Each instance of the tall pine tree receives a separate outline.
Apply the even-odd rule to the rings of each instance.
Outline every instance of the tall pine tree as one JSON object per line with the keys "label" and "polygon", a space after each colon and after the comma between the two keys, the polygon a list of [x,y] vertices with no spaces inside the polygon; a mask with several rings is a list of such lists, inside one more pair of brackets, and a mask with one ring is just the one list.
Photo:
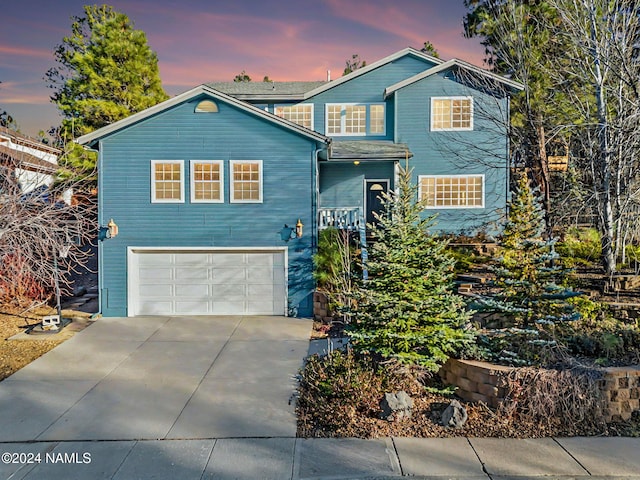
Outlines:
{"label": "tall pine tree", "polygon": [[50,69],[46,75],[46,80],[54,92],[51,98],[64,117],[59,133],[61,140],[65,142],[152,106],[168,98],[161,85],[157,55],[148,46],[145,32],[134,29],[133,24],[127,16],[106,5],[84,6],[84,17],[73,17],[72,33],[57,46],[54,55],[59,66]]}
{"label": "tall pine tree", "polygon": [[430,235],[427,230],[434,224],[434,217],[420,218],[424,207],[423,202],[416,202],[417,188],[411,184],[411,171],[401,168],[399,174],[398,193],[385,195],[383,199],[384,213],[380,215],[378,224],[369,226],[373,240],[366,265],[369,279],[363,281],[357,292],[357,307],[348,331],[353,347],[358,351],[372,353],[410,365],[418,365],[435,372],[445,360],[471,337],[463,328],[469,319],[462,298],[453,293],[454,260],[446,254],[446,242]]}

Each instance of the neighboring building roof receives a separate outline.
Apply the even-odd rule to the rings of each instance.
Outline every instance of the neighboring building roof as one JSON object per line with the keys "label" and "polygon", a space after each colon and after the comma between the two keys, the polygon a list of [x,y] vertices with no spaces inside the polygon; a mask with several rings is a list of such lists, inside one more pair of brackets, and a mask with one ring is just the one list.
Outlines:
{"label": "neighboring building roof", "polygon": [[514,90],[522,91],[525,87],[518,82],[512,80],[505,77],[486,70],[464,61],[457,59],[451,59],[416,75],[390,86],[385,89],[384,98],[386,98],[398,90],[414,83],[418,81],[438,73],[452,68],[457,67],[482,76],[490,80],[501,83]]}
{"label": "neighboring building roof", "polygon": [[411,158],[413,155],[406,144],[398,143],[394,143],[391,141],[356,140],[354,141],[334,141],[331,145],[329,153],[329,160],[349,160],[378,159],[382,160]]}
{"label": "neighboring building roof", "polygon": [[29,153],[13,149],[9,147],[0,144],[0,165],[9,165],[17,168],[49,174],[55,174],[57,170],[57,166],[50,162],[39,158]]}
{"label": "neighboring building roof", "polygon": [[117,132],[133,124],[151,117],[167,109],[185,102],[200,95],[205,95],[234,106],[239,109],[269,121],[308,138],[327,144],[331,142],[330,138],[292,122],[276,116],[262,109],[205,85],[201,85],[190,90],[128,117],[101,128],[89,134],[79,137],[75,141],[82,145],[92,145],[100,139]]}
{"label": "neighboring building roof", "polygon": [[322,81],[290,81],[286,82],[216,82],[205,84],[216,90],[243,100],[291,100],[296,101],[303,100],[305,93],[321,86],[328,82]]}
{"label": "neighboring building roof", "polygon": [[442,60],[410,47],[408,47],[373,63],[367,65],[337,79],[327,83],[305,93],[304,99],[310,98],[323,92],[367,73],[375,69],[408,55],[423,59],[431,63],[438,65],[444,62]]}
{"label": "neighboring building roof", "polygon": [[28,147],[59,156],[62,152],[60,149],[47,145],[35,139],[5,127],[0,127],[0,138],[8,138],[12,143]]}

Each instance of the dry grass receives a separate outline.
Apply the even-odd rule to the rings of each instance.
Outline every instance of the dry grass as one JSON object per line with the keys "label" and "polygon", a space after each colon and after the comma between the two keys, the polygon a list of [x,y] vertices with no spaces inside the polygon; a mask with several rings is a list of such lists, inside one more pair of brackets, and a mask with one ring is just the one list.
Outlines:
{"label": "dry grass", "polygon": [[[41,308],[34,311],[20,315],[9,312],[0,312],[0,381],[11,375],[23,367],[46,353],[61,343],[71,335],[64,329],[60,334],[54,335],[47,339],[27,340],[7,340],[11,337],[25,331],[27,326],[40,322],[43,315],[55,314],[54,310],[50,308]],[[82,312],[63,311],[63,316],[86,317],[90,315]]]}

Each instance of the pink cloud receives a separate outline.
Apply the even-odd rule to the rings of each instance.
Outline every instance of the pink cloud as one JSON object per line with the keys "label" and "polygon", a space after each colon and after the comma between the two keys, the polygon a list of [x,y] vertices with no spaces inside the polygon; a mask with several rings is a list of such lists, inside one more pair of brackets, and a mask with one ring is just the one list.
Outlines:
{"label": "pink cloud", "polygon": [[42,105],[50,103],[50,91],[39,82],[34,82],[3,81],[0,85],[0,104],[29,104]]}
{"label": "pink cloud", "polygon": [[23,47],[18,47],[10,45],[0,45],[0,53],[15,56],[25,56],[46,59],[48,60],[52,58],[52,52],[49,50],[31,48]]}
{"label": "pink cloud", "polygon": [[325,0],[334,15],[396,37],[406,42],[405,46],[410,46],[420,49],[425,41],[429,41],[433,44],[444,59],[456,57],[482,66],[483,58],[483,49],[477,40],[470,40],[462,37],[462,16],[459,28],[452,29],[449,23],[441,23],[440,19],[444,13],[435,11],[434,6],[422,1],[412,6],[405,3],[400,7],[390,4],[376,4],[370,0],[352,0],[347,3],[340,0]]}

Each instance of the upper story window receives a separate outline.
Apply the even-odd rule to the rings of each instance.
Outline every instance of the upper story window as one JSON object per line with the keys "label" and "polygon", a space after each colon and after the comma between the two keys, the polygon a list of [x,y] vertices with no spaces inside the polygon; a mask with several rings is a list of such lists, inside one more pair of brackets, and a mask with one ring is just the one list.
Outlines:
{"label": "upper story window", "polygon": [[299,104],[290,106],[286,105],[276,106],[274,110],[275,115],[307,128],[313,130],[313,104]]}
{"label": "upper story window", "polygon": [[340,136],[341,135],[348,136],[385,135],[385,104],[326,104],[326,135]]}
{"label": "upper story window", "polygon": [[151,203],[184,203],[184,162],[181,160],[151,160]]}
{"label": "upper story window", "polygon": [[421,201],[426,201],[426,208],[430,209],[439,208],[484,208],[484,175],[454,175],[450,176],[436,175],[430,175],[428,176],[418,176],[418,182],[419,190],[418,194]]}
{"label": "upper story window", "polygon": [[196,113],[216,113],[219,111],[216,103],[210,100],[202,100],[196,105],[195,110]]}
{"label": "upper story window", "polygon": [[431,97],[431,131],[473,130],[473,101],[472,97]]}
{"label": "upper story window", "polygon": [[223,162],[212,160],[191,160],[191,201],[195,203],[222,203],[224,200],[224,175]]}
{"label": "upper story window", "polygon": [[231,181],[230,182],[230,202],[235,203],[261,203],[263,198],[263,187],[262,182],[263,178],[262,171],[262,160],[230,160]]}

